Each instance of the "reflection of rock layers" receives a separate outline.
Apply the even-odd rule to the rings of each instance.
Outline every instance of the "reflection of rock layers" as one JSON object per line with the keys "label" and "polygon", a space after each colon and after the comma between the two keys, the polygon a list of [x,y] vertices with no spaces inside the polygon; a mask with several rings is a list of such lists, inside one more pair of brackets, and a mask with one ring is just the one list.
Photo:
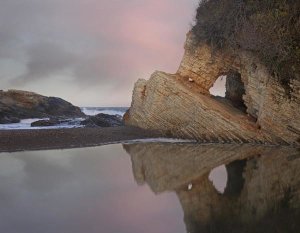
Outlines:
{"label": "reflection of rock layers", "polygon": [[132,160],[134,174],[138,183],[148,183],[154,192],[157,193],[169,190],[173,190],[184,185],[188,182],[207,174],[214,168],[220,165],[229,163],[235,160],[244,158],[263,153],[270,155],[278,150],[276,147],[269,147],[245,145],[244,146],[236,145],[213,145],[187,144],[171,144],[149,143],[148,144],[124,145],[124,147],[131,156]]}
{"label": "reflection of rock layers", "polygon": [[[139,183],[147,183],[155,193],[174,190],[178,196],[184,211],[186,224],[188,232],[198,232],[202,229],[220,233],[220,226],[226,232],[232,230],[242,229],[246,224],[256,224],[258,228],[262,220],[268,218],[268,229],[283,224],[299,229],[300,224],[296,225],[298,221],[293,222],[296,216],[293,211],[299,209],[300,205],[300,152],[291,148],[261,147],[245,146],[241,147],[229,145],[194,145],[190,144],[180,145],[154,144],[142,145],[123,145],[131,157],[133,166],[133,173]],[[209,171],[222,164],[226,164],[228,179],[224,194],[219,193],[208,179]],[[285,220],[279,221],[274,220],[283,213],[287,214],[294,213],[286,218],[294,224],[287,224]],[[188,189],[188,184],[192,184],[192,190]]]}

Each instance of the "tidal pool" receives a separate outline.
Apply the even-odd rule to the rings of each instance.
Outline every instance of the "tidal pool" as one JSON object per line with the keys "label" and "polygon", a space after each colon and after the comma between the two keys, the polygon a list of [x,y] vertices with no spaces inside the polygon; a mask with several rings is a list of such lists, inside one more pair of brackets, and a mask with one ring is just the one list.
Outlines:
{"label": "tidal pool", "polygon": [[227,145],[201,145],[193,143],[155,143],[120,144],[89,148],[11,153],[0,153],[0,232],[9,233],[132,233],[233,232],[300,232],[299,214],[300,202],[300,150],[291,148]]}

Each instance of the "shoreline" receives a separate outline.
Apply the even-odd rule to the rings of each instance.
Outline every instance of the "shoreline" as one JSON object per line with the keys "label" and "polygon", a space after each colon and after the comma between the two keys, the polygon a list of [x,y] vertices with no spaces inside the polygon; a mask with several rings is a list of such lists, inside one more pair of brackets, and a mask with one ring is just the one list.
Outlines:
{"label": "shoreline", "polygon": [[46,129],[31,129],[9,130],[0,130],[0,153],[5,152],[35,151],[40,150],[50,150],[69,149],[91,147],[122,143],[123,144],[145,142],[146,139],[162,141],[183,142],[198,143],[203,145],[220,144],[245,145],[273,147],[285,147],[300,148],[290,145],[267,144],[243,143],[242,144],[231,142],[225,143],[205,142],[201,142],[191,139],[168,138],[156,131],[152,131],[130,126],[119,126],[117,127],[107,127],[85,128],[68,128]]}
{"label": "shoreline", "polygon": [[26,151],[41,150],[64,149],[78,148],[98,146],[117,143],[126,141],[143,139],[158,138],[163,136],[157,132],[145,130],[139,128],[128,126],[121,126],[119,127],[107,127],[103,128],[99,127],[95,128],[71,128],[55,129],[11,130],[0,130],[0,152],[9,152]]}

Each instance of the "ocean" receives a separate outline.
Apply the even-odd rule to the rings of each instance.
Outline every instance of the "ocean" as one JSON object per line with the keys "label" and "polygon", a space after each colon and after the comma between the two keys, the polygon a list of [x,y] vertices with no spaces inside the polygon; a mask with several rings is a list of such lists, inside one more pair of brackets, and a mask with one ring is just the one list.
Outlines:
{"label": "ocean", "polygon": [[82,107],[81,109],[85,114],[90,116],[100,114],[98,113],[102,113],[110,115],[119,115],[123,116],[128,109],[128,107]]}
{"label": "ocean", "polygon": [[[5,124],[0,124],[0,130],[10,130],[31,129],[45,129],[66,128],[76,128],[81,127],[83,126],[79,123],[85,118],[74,118],[70,119],[71,121],[54,126],[36,127],[31,127],[31,123],[40,120],[47,120],[50,118],[35,118],[31,119],[22,119],[19,123]],[[96,114],[102,113],[110,115],[118,115],[123,116],[128,109],[128,107],[81,107],[82,112],[89,116],[98,115]]]}

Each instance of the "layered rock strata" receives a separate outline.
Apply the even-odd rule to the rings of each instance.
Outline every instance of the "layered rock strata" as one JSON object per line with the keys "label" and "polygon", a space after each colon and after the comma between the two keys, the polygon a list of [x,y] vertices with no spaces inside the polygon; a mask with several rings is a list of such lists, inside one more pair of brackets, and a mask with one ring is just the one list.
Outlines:
{"label": "layered rock strata", "polygon": [[[254,55],[244,51],[234,51],[228,50],[216,51],[206,44],[202,44],[195,47],[193,35],[188,33],[185,48],[185,53],[179,68],[176,74],[170,74],[156,71],[149,80],[138,80],[135,85],[130,109],[124,117],[126,124],[136,126],[147,129],[158,130],[167,135],[175,137],[192,138],[207,142],[242,142],[281,144],[293,144],[300,145],[300,82],[296,79],[290,84],[291,93],[287,94],[284,88],[270,75],[268,71]],[[227,75],[227,98],[217,98],[209,94],[209,90],[220,75]],[[241,90],[235,89],[237,82],[232,79],[239,77],[244,85]],[[241,96],[242,99],[235,102],[230,97]],[[235,104],[239,101],[243,101],[238,105],[244,105],[245,109],[240,108]],[[235,96],[233,91],[239,92]]]}

